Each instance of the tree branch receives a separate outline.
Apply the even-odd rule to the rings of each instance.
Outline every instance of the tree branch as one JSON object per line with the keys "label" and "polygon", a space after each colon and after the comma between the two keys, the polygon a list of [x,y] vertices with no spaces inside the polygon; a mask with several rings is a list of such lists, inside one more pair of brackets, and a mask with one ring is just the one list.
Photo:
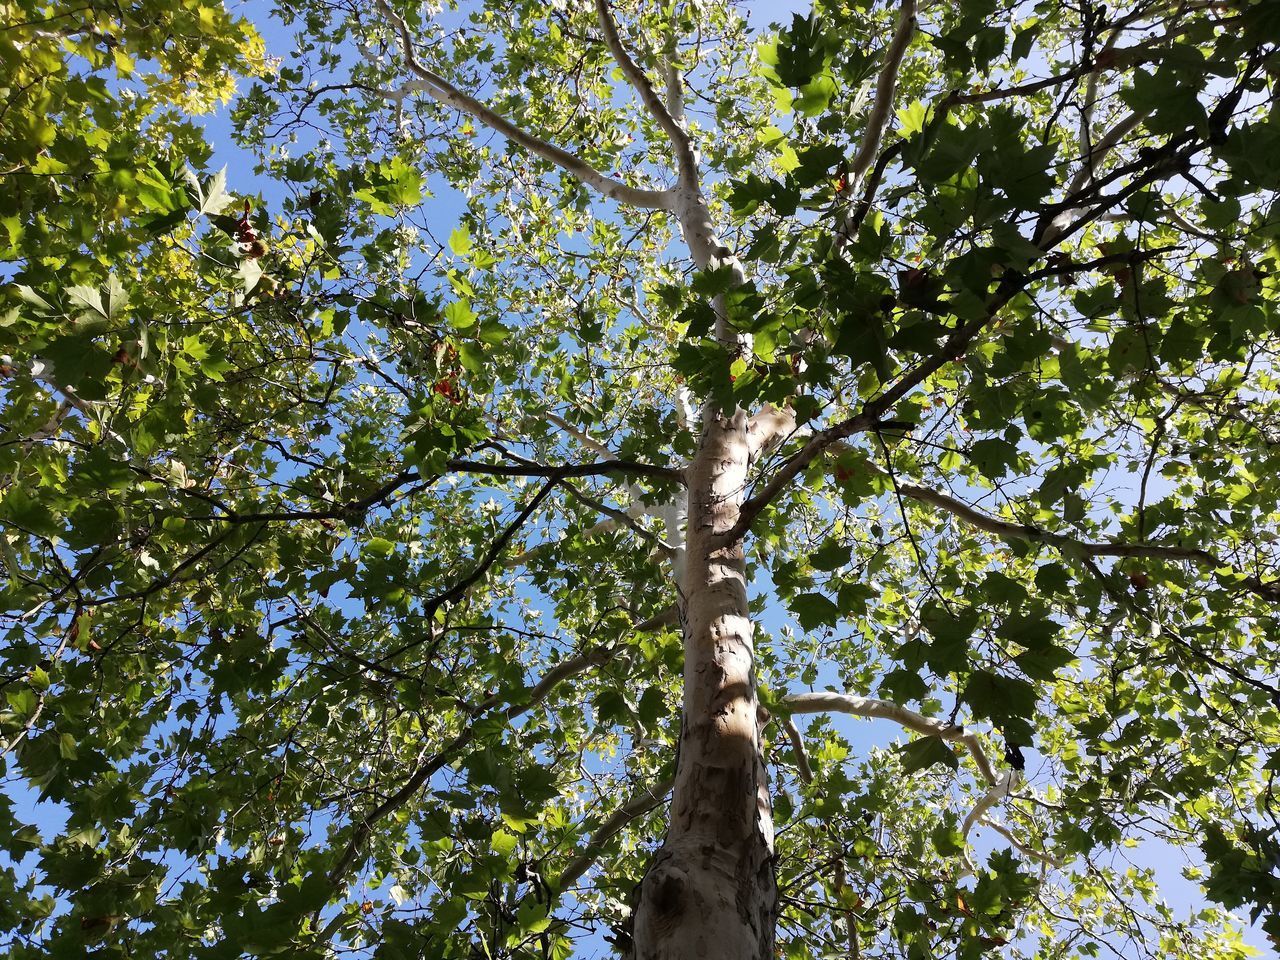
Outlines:
{"label": "tree branch", "polygon": [[838,712],[860,717],[890,719],[904,727],[926,736],[937,737],[941,740],[962,743],[971,755],[985,780],[993,785],[999,782],[992,766],[977,736],[960,725],[949,724],[888,701],[832,692],[810,692],[786,695],[782,701],[792,713],[815,713]]}
{"label": "tree branch", "polygon": [[1126,136],[1135,130],[1148,115],[1148,111],[1133,111],[1108,128],[1101,138],[1081,155],[1082,166],[1068,183],[1065,189],[1065,195],[1071,195],[1083,187],[1094,177],[1097,164]]}
{"label": "tree branch", "polygon": [[872,163],[880,146],[896,93],[898,72],[916,27],[916,0],[903,0],[894,34],[886,50],[877,83],[875,99],[860,146],[850,163],[847,176],[850,186],[861,178]]}
{"label": "tree branch", "polygon": [[[970,754],[987,784],[986,791],[963,821],[962,834],[966,842],[974,824],[983,823],[1002,833],[1022,851],[1040,861],[1057,867],[1063,864],[1046,854],[1034,851],[1015,839],[1009,829],[986,820],[986,814],[996,803],[1010,795],[1020,781],[1020,773],[1013,768],[998,777],[976,735],[960,725],[948,724],[889,701],[830,692],[811,692],[784,696],[783,702],[792,713],[814,713],[839,712],[861,717],[890,719],[917,733],[963,744]],[[804,756],[800,735],[788,716],[786,724],[798,757]],[[806,784],[812,777],[802,770],[800,777]],[[807,772],[807,758],[803,766]]]}
{"label": "tree branch", "polygon": [[564,418],[553,412],[548,411],[544,416],[547,421],[558,427],[576,439],[584,446],[599,455],[608,459],[612,459],[616,456],[608,446],[593,438],[587,433],[574,425]]}
{"label": "tree branch", "polygon": [[[1258,576],[1246,575],[1207,549],[1157,544],[1119,542],[1092,542],[995,517],[939,491],[899,479],[897,486],[901,494],[917,501],[938,507],[978,529],[1005,539],[1025,540],[1077,551],[1089,557],[1141,558],[1168,561],[1190,561],[1213,570],[1230,570],[1232,576],[1247,590],[1271,602],[1280,602],[1280,581],[1263,582]],[[886,476],[878,467],[868,464],[868,469]]]}
{"label": "tree branch", "polygon": [[583,849],[575,859],[569,863],[561,873],[555,885],[556,894],[562,893],[584,875],[601,855],[605,843],[631,823],[663,803],[673,789],[675,779],[668,779],[640,791],[629,799],[594,831]]}
{"label": "tree branch", "polygon": [[[1046,270],[1027,274],[1016,270],[1006,270],[994,290],[989,293],[982,313],[958,325],[938,350],[872,399],[868,400],[857,414],[812,435],[802,448],[782,463],[753,496],[743,503],[736,524],[718,537],[721,543],[734,542],[746,534],[757,516],[817,457],[834,444],[860,432],[875,428],[890,409],[936,372],[950,363],[963,359],[970,345],[991,322],[1001,308],[1033,282],[1065,268],[1051,267]],[[1105,198],[1087,214],[1052,236],[1045,235],[1050,221],[1046,212],[1042,217],[1031,241],[1045,254],[1058,242],[1079,230],[1119,202],[1164,174],[1177,171],[1194,151],[1206,145],[1191,133],[1183,133],[1143,158],[1144,171],[1119,192]],[[1215,110],[1216,115],[1226,109],[1232,97],[1239,98],[1242,88],[1236,88]],[[1079,201],[1073,200],[1056,205],[1055,209],[1067,209]],[[937,308],[945,312],[949,305],[941,302]],[[1107,180],[1123,172],[1116,171]]]}
{"label": "tree branch", "polygon": [[1017,770],[1010,769],[1000,778],[990,784],[987,790],[963,821],[962,830],[962,835],[966,840],[974,824],[982,820],[989,809],[1002,799],[1010,795],[1012,790],[1016,788],[1019,778]]}
{"label": "tree branch", "polygon": [[401,98],[411,92],[423,92],[445,105],[467,114],[538,156],[558,166],[604,196],[632,206],[655,209],[673,209],[675,195],[669,190],[650,190],[629,186],[600,172],[575,155],[523,130],[490,108],[426,67],[418,60],[412,37],[403,19],[391,9],[386,0],[375,0],[377,6],[396,33],[405,63],[418,80],[388,95],[393,98]]}
{"label": "tree branch", "polygon": [[447,590],[426,601],[423,606],[428,623],[437,608],[461,598],[492,566],[516,532],[563,479],[561,476],[551,476],[537,493],[521,510],[513,521],[505,527],[496,540],[492,543],[482,559],[469,574],[459,580]]}
{"label": "tree branch", "polygon": [[1193,657],[1247,685],[1267,692],[1275,703],[1280,703],[1280,687],[1257,677],[1251,676],[1217,656],[1209,653],[1153,617],[1151,610],[1145,610],[1127,593],[1115,589],[1104,574],[1090,558],[1086,557],[1083,562],[1098,582],[1105,593],[1116,605],[1145,620],[1158,630],[1160,635],[1184,650]]}
{"label": "tree branch", "polygon": [[783,720],[783,728],[789,739],[796,757],[797,775],[802,783],[807,784],[812,783],[813,775],[806,748],[801,734],[792,717],[788,715]]}
{"label": "tree branch", "polygon": [[[1098,141],[1092,152],[1083,158],[1081,167],[1067,185],[1063,196],[1087,195],[1085,188],[1091,193],[1104,184],[1096,181],[1097,173],[1097,161],[1102,160],[1123,137],[1129,136],[1147,116],[1146,111],[1134,111],[1102,134],[1102,140]],[[1054,243],[1074,232],[1076,228],[1071,226],[1071,216],[1083,211],[1088,202],[1082,200],[1082,206],[1074,206],[1061,211],[1044,231],[1043,243]],[[1099,210],[1110,210],[1116,202],[1108,202]],[[1116,196],[1123,198],[1133,191],[1123,192]],[[1109,200],[1105,196],[1099,202]]]}
{"label": "tree branch", "polygon": [[1025,855],[1055,868],[1061,868],[1065,866],[1065,862],[1033,847],[1020,840],[1014,832],[1002,824],[993,821],[984,816],[978,821],[979,825],[989,827],[1002,835],[1018,850]]}
{"label": "tree branch", "polygon": [[903,151],[907,140],[898,139],[882,150],[863,187],[863,193],[857,204],[853,209],[840,235],[849,238],[856,234],[872,207],[877,190],[889,163]]}
{"label": "tree branch", "polygon": [[[524,566],[534,559],[564,544],[564,538],[547,541],[537,544],[514,556],[505,561],[505,566],[509,568]],[[594,524],[574,535],[584,540],[590,540],[618,529],[621,525],[618,520],[610,518]]]}
{"label": "tree branch", "polygon": [[470,588],[478,582],[493,566],[512,538],[537,508],[563,480],[563,476],[553,475],[519,512],[490,545],[481,559],[468,574],[456,581],[447,589],[424,600],[423,607],[424,634],[405,643],[386,654],[379,660],[380,664],[392,660],[406,652],[434,640],[435,635],[433,626],[435,613],[440,607],[461,600]]}
{"label": "tree branch", "polygon": [[[620,643],[595,647],[550,669],[520,702],[502,706],[503,698],[496,695],[487,699],[471,711],[471,722],[436,753],[421,763],[399,789],[363,817],[328,875],[330,882],[336,886],[355,862],[371,834],[374,825],[409,802],[432,777],[474,741],[477,724],[483,716],[500,712],[507,721],[513,720],[545,701],[560,684],[593,668],[609,662],[625,647]],[[633,626],[632,632],[647,632],[668,624],[674,619],[675,611],[674,607]]]}
{"label": "tree branch", "polygon": [[[975,825],[984,824],[997,830],[1020,850],[1037,860],[1048,865],[1061,866],[1059,861],[1047,854],[1035,851],[1016,839],[1009,829],[994,823],[987,818],[986,814],[995,804],[1009,797],[1021,780],[1021,776],[1017,770],[1010,769],[996,782],[991,784],[963,821],[961,833],[963,840],[967,843],[970,832]],[[956,877],[957,881],[967,875],[976,872],[971,860],[966,852],[964,856],[965,869]]]}
{"label": "tree branch", "polygon": [[814,434],[800,450],[785,460],[765,482],[758,492],[743,503],[739,513],[739,518],[732,529],[721,535],[721,541],[732,542],[744,536],[756,518],[791,482],[812,461],[831,445],[871,426],[875,419],[863,412],[833,427]]}
{"label": "tree branch", "polygon": [[627,80],[636,91],[643,105],[668,137],[674,152],[678,176],[681,183],[687,185],[695,183],[697,179],[697,165],[696,158],[688,133],[655,91],[646,74],[630,56],[621,39],[607,0],[595,0],[596,11],[606,43]]}
{"label": "tree branch", "polygon": [[947,338],[942,348],[875,398],[866,402],[860,412],[813,435],[800,450],[785,461],[764,484],[760,491],[743,502],[736,525],[720,536],[721,542],[733,542],[745,535],[756,518],[790,483],[809,464],[833,444],[854,434],[875,428],[885,412],[935,372],[958,358],[963,357],[970,343],[991,321],[1000,308],[1025,287],[1028,277],[1013,271],[1006,271],[997,288],[989,297],[985,313],[961,325]]}
{"label": "tree branch", "polygon": [[954,91],[945,98],[943,103],[949,106],[992,102],[1035,93],[1104,71],[1120,71],[1148,61],[1161,59],[1162,51],[1151,49],[1164,42],[1174,39],[1181,30],[1170,32],[1127,47],[1108,50],[1106,56],[1095,57],[1092,62],[1078,65],[1061,73],[1026,83],[1005,87],[997,87],[990,90],[965,93]]}
{"label": "tree branch", "polygon": [[524,461],[518,464],[498,464],[462,459],[452,459],[445,465],[448,471],[505,476],[537,476],[546,477],[557,476],[569,478],[617,474],[633,474],[673,480],[683,484],[684,475],[681,469],[627,460],[608,460],[591,463],[554,466],[538,464],[532,461]]}
{"label": "tree branch", "polygon": [[566,481],[562,481],[565,488],[577,499],[590,508],[608,516],[621,525],[631,530],[648,542],[666,558],[670,559],[675,552],[673,547],[652,531],[645,528],[629,513],[613,508],[578,489]]}

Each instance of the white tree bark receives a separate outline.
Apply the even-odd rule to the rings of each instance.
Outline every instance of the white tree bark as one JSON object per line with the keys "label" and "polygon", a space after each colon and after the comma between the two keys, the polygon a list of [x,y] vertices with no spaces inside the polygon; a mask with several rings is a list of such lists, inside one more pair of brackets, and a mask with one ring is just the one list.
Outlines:
{"label": "white tree bark", "polygon": [[722,536],[736,524],[753,455],[759,450],[758,428],[741,412],[706,412],[700,449],[688,470],[689,512],[684,571],[679,583],[685,648],[683,722],[668,833],[642,883],[633,928],[635,960],[764,960],[772,958],[777,895],[774,873],[772,815],[761,742],[765,716],[757,701],[753,643],[742,541],[722,544]]}
{"label": "white tree bark", "polygon": [[[684,635],[683,720],[667,834],[641,884],[633,922],[634,960],[772,960],[778,901],[774,867],[774,829],[761,737],[767,716],[758,703],[742,536],[724,537],[738,524],[750,467],[763,450],[794,418],[771,410],[752,420],[742,409],[727,410],[710,403],[703,407],[699,447],[686,472],[687,512],[684,555],[676,580]],[[728,265],[738,283],[745,280],[740,264],[720,242],[699,180],[697,153],[683,126],[682,87],[678,70],[668,70],[668,104],[658,98],[643,71],[627,54],[605,0],[596,0],[603,32],[625,75],[670,140],[679,183],[674,211],[694,265],[700,270]],[[744,340],[729,324],[721,298],[715,300],[717,338],[732,354],[744,348]]]}

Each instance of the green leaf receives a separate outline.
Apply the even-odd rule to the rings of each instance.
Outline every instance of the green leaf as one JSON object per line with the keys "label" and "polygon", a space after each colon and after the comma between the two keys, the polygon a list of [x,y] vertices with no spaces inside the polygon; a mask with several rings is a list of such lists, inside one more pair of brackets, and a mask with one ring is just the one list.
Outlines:
{"label": "green leaf", "polygon": [[1032,729],[1029,720],[1035,715],[1036,703],[1035,688],[1025,680],[1001,676],[984,670],[978,670],[972,674],[961,695],[961,699],[969,705],[975,717],[988,719],[1002,727],[1006,735],[1018,742],[1028,742],[1032,736]]}
{"label": "green leaf", "polygon": [[970,447],[969,456],[975,467],[985,476],[993,480],[998,480],[1017,464],[1018,453],[1016,445],[1004,439],[990,438],[978,441]]}
{"label": "green leaf", "polygon": [[840,617],[840,610],[829,597],[818,593],[805,593],[791,599],[788,605],[802,628],[807,631],[817,629],[824,626],[834,626]]}
{"label": "green leaf", "polygon": [[490,837],[490,846],[497,855],[508,860],[516,850],[519,842],[517,837],[513,834],[503,830],[495,830]]}
{"label": "green leaf", "polygon": [[904,774],[910,774],[937,764],[942,764],[953,770],[958,769],[959,762],[953,750],[943,741],[936,737],[922,737],[904,745],[900,745],[896,748],[900,755]]}
{"label": "green leaf", "polygon": [[1047,617],[1034,613],[1016,615],[1007,618],[997,631],[997,636],[1004,640],[1012,642],[1031,649],[1044,649],[1050,647],[1061,632],[1060,626]]}
{"label": "green leaf", "polygon": [[968,663],[969,642],[979,621],[979,611],[971,607],[948,608],[936,603],[930,603],[922,613],[921,623],[932,638],[925,655],[929,666],[940,675],[962,670]]}
{"label": "green leaf", "polygon": [[904,138],[909,138],[923,130],[928,114],[928,109],[922,102],[917,100],[906,107],[897,111],[898,127],[898,134]]}
{"label": "green leaf", "polygon": [[1038,23],[1017,31],[1011,49],[1010,56],[1013,61],[1018,61],[1028,56],[1035,41],[1041,30],[1041,25]]}
{"label": "green leaf", "polygon": [[517,912],[517,921],[521,934],[525,936],[539,934],[548,929],[552,923],[551,918],[547,916],[547,905],[527,898],[521,904]]}
{"label": "green leaf", "polygon": [[100,291],[96,288],[80,285],[67,288],[66,292],[69,300],[75,305],[93,312],[105,319],[110,315],[103,303]]}
{"label": "green leaf", "polygon": [[443,315],[454,329],[462,330],[471,328],[476,324],[477,316],[467,301],[457,300],[448,304],[443,311]]}
{"label": "green leaf", "polygon": [[810,557],[810,563],[815,569],[828,572],[833,571],[847,564],[850,560],[853,547],[849,544],[843,544],[833,538],[824,542],[823,546],[813,553]]}
{"label": "green leaf", "polygon": [[939,855],[943,857],[954,857],[964,853],[965,843],[963,835],[952,818],[940,822],[930,831],[930,837]]}
{"label": "green leaf", "polygon": [[1035,583],[1037,588],[1046,593],[1066,593],[1073,579],[1064,565],[1055,562],[1046,564],[1038,568],[1035,575]]}
{"label": "green leaf", "polygon": [[18,293],[21,299],[45,312],[53,312],[53,306],[29,286],[22,284],[15,284],[14,288]]}
{"label": "green leaf", "polygon": [[226,167],[224,166],[210,178],[200,195],[198,210],[201,214],[210,215],[221,214],[233,203],[232,198],[226,189]]}
{"label": "green leaf", "polygon": [[35,691],[27,688],[10,688],[5,691],[6,700],[13,711],[22,722],[28,719],[35,713],[40,701]]}
{"label": "green leaf", "polygon": [[114,273],[109,274],[105,290],[106,298],[106,313],[108,317],[114,319],[121,313],[128,304],[129,300],[127,293]]}
{"label": "green leaf", "polygon": [[373,537],[366,541],[363,548],[365,552],[378,557],[389,557],[395,550],[395,543],[387,539],[379,537]]}
{"label": "green leaf", "polygon": [[799,96],[793,100],[793,108],[798,112],[810,117],[817,116],[825,112],[837,90],[836,81],[829,75],[825,73],[815,77],[799,88]]}
{"label": "green leaf", "polygon": [[883,695],[894,702],[904,704],[911,701],[921,701],[929,695],[929,687],[917,671],[903,668],[887,671],[881,679],[880,688]]}
{"label": "green leaf", "polygon": [[1070,651],[1055,645],[1049,645],[1044,647],[1026,651],[1013,659],[1016,664],[1031,680],[1052,680],[1056,671],[1077,660],[1076,656]]}
{"label": "green leaf", "polygon": [[450,233],[448,242],[450,250],[458,257],[465,258],[472,252],[473,244],[469,230],[466,224],[461,224]]}
{"label": "green leaf", "polygon": [[1109,363],[1113,371],[1118,374],[1131,370],[1145,370],[1151,363],[1147,332],[1138,327],[1127,326],[1119,329],[1113,338],[1108,356]]}
{"label": "green leaf", "polygon": [[875,313],[856,313],[845,316],[841,322],[834,350],[839,354],[849,357],[855,366],[869,363],[883,382],[889,378],[888,342],[882,317]]}

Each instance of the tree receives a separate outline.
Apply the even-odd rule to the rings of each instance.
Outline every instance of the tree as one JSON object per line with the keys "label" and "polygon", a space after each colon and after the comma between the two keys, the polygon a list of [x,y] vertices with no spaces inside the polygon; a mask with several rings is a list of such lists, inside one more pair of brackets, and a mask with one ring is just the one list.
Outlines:
{"label": "tree", "polygon": [[[1280,765],[1277,318],[1277,5],[1244,1],[1013,6],[823,3],[764,33],[726,3],[298,2],[273,9],[298,41],[292,55],[267,64],[252,30],[216,6],[97,7],[82,23],[70,9],[10,4],[4,214],[12,279],[4,298],[4,691],[4,922],[11,956],[563,957],[612,945],[636,957],[1245,955],[1228,910],[1241,908],[1280,938],[1280,828],[1273,782]],[[1180,916],[1121,852],[1137,841],[1193,851],[1211,907]],[[233,111],[245,163],[214,176],[190,113],[227,94],[233,72],[256,77]],[[866,749],[838,714],[893,726],[904,742]],[[155,70],[133,90],[134,57]]]}

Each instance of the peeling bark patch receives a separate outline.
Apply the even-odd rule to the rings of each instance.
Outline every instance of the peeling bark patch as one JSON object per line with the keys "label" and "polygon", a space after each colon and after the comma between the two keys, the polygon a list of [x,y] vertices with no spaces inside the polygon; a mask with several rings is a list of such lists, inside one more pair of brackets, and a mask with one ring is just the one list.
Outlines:
{"label": "peeling bark patch", "polygon": [[672,871],[665,871],[663,875],[656,885],[654,893],[654,905],[661,916],[669,918],[679,913],[683,907],[685,886],[683,877]]}
{"label": "peeling bark patch", "polygon": [[736,682],[723,687],[716,695],[712,703],[711,714],[713,718],[720,718],[735,710],[739,703],[748,697],[751,691],[747,684],[742,682]]}

